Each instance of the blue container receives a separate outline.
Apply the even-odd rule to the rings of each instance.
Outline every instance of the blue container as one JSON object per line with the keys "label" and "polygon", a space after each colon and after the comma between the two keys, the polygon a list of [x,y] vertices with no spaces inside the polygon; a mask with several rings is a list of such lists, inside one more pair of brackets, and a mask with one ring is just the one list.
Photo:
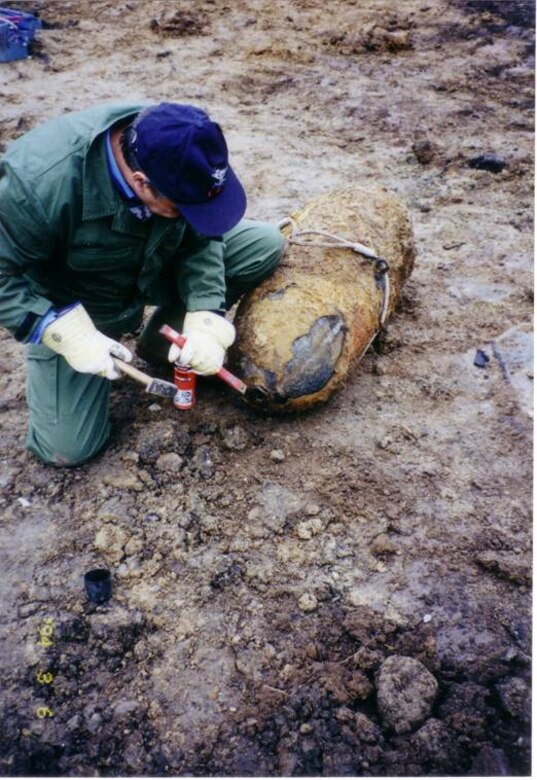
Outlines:
{"label": "blue container", "polygon": [[15,60],[26,58],[28,55],[28,38],[20,32],[16,26],[11,23],[0,18],[0,62],[9,62]]}
{"label": "blue container", "polygon": [[8,62],[20,59],[25,59],[28,55],[28,46],[30,42],[34,38],[36,30],[41,28],[42,24],[40,20],[31,14],[16,10],[3,8],[0,7],[0,62]]}

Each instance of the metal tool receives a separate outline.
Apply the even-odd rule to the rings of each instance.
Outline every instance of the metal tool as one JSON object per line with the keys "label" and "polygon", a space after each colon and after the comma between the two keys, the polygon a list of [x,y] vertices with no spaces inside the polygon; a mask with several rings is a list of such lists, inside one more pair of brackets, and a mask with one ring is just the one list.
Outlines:
{"label": "metal tool", "polygon": [[[246,400],[255,405],[262,406],[269,392],[260,387],[249,387],[240,379],[223,367],[215,374],[236,391],[246,398]],[[185,345],[186,341],[185,337],[166,324],[164,324],[159,331],[168,341],[175,344],[181,348]]]}
{"label": "metal tool", "polygon": [[157,378],[152,377],[118,358],[112,357],[115,366],[123,373],[129,376],[144,385],[147,393],[156,395],[174,400],[177,392],[177,387],[171,382]]}

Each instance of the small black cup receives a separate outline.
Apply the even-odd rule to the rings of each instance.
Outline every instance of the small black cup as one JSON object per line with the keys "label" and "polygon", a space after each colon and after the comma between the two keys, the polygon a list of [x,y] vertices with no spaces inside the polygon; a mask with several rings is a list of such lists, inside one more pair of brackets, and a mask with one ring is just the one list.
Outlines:
{"label": "small black cup", "polygon": [[112,585],[111,574],[109,570],[102,568],[89,570],[84,576],[85,589],[89,600],[96,603],[102,603],[106,601],[110,598],[112,590]]}

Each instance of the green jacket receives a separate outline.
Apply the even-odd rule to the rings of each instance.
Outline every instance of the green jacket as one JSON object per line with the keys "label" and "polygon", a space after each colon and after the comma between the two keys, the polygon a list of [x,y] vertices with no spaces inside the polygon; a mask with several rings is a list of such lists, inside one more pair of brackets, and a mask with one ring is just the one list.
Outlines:
{"label": "green jacket", "polygon": [[138,104],[99,107],[67,115],[36,128],[11,144],[0,163],[0,322],[22,341],[29,339],[30,324],[50,309],[81,301],[98,327],[113,336],[131,331],[140,325],[145,304],[165,304],[179,296],[188,311],[225,309],[224,246],[222,238],[205,238],[191,229],[182,218],[168,219],[155,215],[146,222],[139,221],[124,204],[111,180],[106,160],[104,131],[120,120],[138,113],[145,106]]}

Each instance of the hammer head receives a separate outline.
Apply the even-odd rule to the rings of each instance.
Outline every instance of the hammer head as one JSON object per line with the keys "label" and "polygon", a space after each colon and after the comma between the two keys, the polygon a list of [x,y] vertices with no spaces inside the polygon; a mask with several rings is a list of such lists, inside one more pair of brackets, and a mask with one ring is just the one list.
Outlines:
{"label": "hammer head", "polygon": [[156,378],[152,378],[150,383],[146,387],[146,392],[173,400],[177,394],[178,388],[171,382]]}

